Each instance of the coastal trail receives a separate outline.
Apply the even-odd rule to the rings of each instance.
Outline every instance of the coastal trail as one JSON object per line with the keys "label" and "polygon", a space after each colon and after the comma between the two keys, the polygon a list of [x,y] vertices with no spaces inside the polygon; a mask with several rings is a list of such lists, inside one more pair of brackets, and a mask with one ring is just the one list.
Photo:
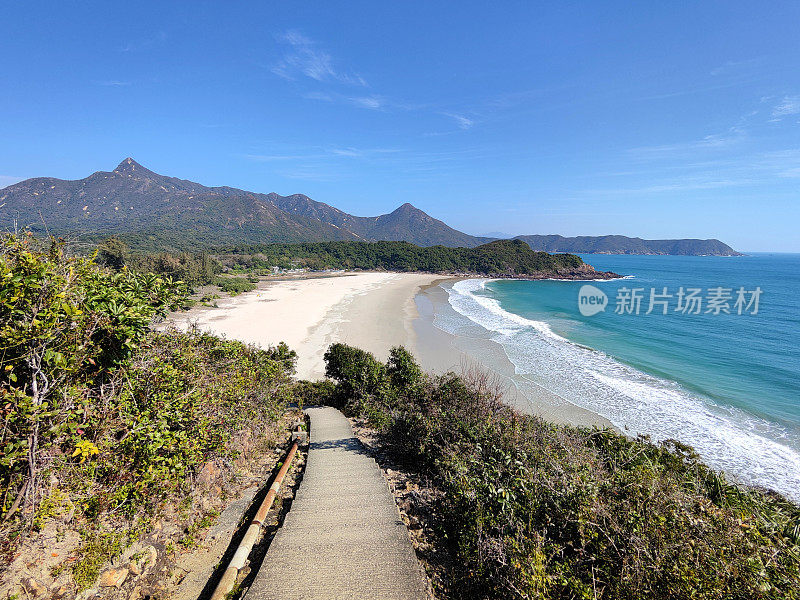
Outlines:
{"label": "coastal trail", "polygon": [[305,472],[296,497],[282,527],[273,540],[259,571],[244,600],[340,600],[348,599],[371,600],[425,600],[427,596],[424,575],[388,486],[375,461],[368,455],[353,434],[349,421],[338,410],[328,407],[306,409],[311,421],[311,438]]}

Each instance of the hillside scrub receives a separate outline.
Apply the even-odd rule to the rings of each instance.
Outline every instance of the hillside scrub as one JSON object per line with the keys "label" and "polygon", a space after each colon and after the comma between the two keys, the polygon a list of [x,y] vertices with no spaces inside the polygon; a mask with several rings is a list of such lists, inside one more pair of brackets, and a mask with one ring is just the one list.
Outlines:
{"label": "hillside scrub", "polygon": [[325,354],[327,374],[336,386],[316,386],[316,400],[338,406],[350,415],[366,418],[379,432],[382,445],[392,457],[435,487],[434,546],[450,559],[438,563],[441,598],[534,598],[717,599],[800,598],[800,508],[776,494],[734,485],[702,463],[692,448],[672,440],[653,445],[646,437],[631,439],[612,431],[553,425],[533,416],[519,414],[503,404],[497,387],[481,374],[426,376],[404,348],[394,348],[386,365],[366,352],[336,343]]}
{"label": "hillside scrub", "polygon": [[91,259],[66,256],[58,242],[40,248],[32,237],[6,237],[0,259],[0,401],[2,420],[0,468],[0,539],[5,563],[20,540],[32,537],[54,519],[64,519],[85,538],[77,562],[71,564],[73,590],[91,586],[101,565],[135,540],[168,505],[192,492],[200,468],[210,462],[235,460],[244,447],[263,442],[274,444],[273,431],[287,409],[296,355],[284,345],[264,350],[198,332],[152,331],[151,324],[186,298],[184,284],[150,274],[137,274],[125,269],[115,272],[98,267]]}

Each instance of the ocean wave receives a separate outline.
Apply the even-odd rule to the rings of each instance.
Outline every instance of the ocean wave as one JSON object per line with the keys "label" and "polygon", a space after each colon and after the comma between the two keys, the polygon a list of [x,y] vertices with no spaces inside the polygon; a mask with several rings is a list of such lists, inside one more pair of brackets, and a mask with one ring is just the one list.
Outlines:
{"label": "ocean wave", "polygon": [[[475,292],[484,291],[487,283],[497,280],[489,279],[471,279],[456,282],[449,291],[449,301],[455,310],[486,329],[505,335],[510,335],[526,328],[532,328],[544,335],[566,342],[569,341],[554,332],[546,322],[531,320],[503,309],[498,301],[487,296],[476,295]],[[475,303],[486,311],[470,311],[469,303]]]}
{"label": "ocean wave", "polygon": [[[449,304],[458,314],[487,331],[491,340],[501,345],[517,374],[571,403],[603,416],[620,429],[631,435],[644,434],[657,441],[673,438],[692,445],[708,464],[744,482],[775,489],[796,500],[800,500],[800,445],[791,433],[781,426],[732,407],[722,406],[688,391],[675,382],[652,376],[620,362],[605,353],[576,344],[557,334],[543,321],[531,320],[503,309],[499,301],[484,294],[489,279],[459,281],[448,289]],[[458,324],[450,319],[433,323],[455,334]]]}

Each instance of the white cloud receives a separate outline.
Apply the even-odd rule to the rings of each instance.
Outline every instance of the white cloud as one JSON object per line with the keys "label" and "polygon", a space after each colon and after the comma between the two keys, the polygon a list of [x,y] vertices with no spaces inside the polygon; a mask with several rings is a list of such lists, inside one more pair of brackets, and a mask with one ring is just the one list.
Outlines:
{"label": "white cloud", "polygon": [[469,129],[474,125],[474,121],[467,117],[459,114],[451,113],[443,113],[444,115],[454,119],[459,127],[464,130]]}
{"label": "white cloud", "polygon": [[321,92],[310,92],[302,95],[307,99],[317,100],[329,102],[334,102],[334,97],[329,94]]}
{"label": "white cloud", "polygon": [[303,148],[295,148],[293,153],[281,154],[277,153],[273,154],[241,154],[240,156],[250,161],[259,162],[304,161],[328,161],[340,158],[368,158],[381,157],[398,153],[402,151],[395,148],[356,148],[352,147],[328,148],[314,146]]}
{"label": "white cloud", "polygon": [[791,96],[785,96],[777,105],[773,107],[772,116],[779,118],[790,115],[800,114],[800,96],[789,97]]}
{"label": "white cloud", "polygon": [[741,142],[745,138],[745,133],[741,128],[733,127],[727,133],[708,135],[696,140],[676,143],[632,148],[629,152],[639,158],[646,159],[657,159],[680,156],[694,156],[698,151],[709,150],[719,150],[729,148]]}
{"label": "white cloud", "polygon": [[722,65],[711,70],[710,73],[713,76],[735,73],[756,65],[760,62],[759,59],[746,59],[748,60],[734,61],[729,61]]}
{"label": "white cloud", "polygon": [[352,97],[348,100],[353,104],[357,106],[373,110],[379,110],[384,107],[385,101],[382,97],[375,95],[369,95],[371,96],[357,97]]}
{"label": "white cloud", "polygon": [[343,149],[333,149],[331,153],[338,156],[353,157],[359,157],[363,156],[363,151],[353,148],[345,148]]}
{"label": "white cloud", "polygon": [[341,71],[334,67],[332,56],[319,48],[316,42],[296,31],[290,30],[279,36],[278,41],[290,47],[279,62],[272,67],[272,72],[279,76],[289,80],[295,80],[304,76],[320,82],[336,82],[361,86],[367,85],[364,79],[359,75]]}
{"label": "white cloud", "polygon": [[308,92],[301,96],[307,99],[334,103],[347,104],[361,108],[373,110],[382,110],[386,108],[388,104],[387,100],[382,96],[373,94],[368,96],[346,96],[338,93],[316,92]]}

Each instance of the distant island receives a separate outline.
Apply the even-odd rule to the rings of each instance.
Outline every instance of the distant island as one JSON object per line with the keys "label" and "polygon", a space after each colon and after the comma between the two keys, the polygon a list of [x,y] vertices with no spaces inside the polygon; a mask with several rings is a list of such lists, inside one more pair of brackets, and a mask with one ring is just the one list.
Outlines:
{"label": "distant island", "polygon": [[[209,187],[190,181],[157,174],[127,157],[112,172],[99,171],[83,179],[67,180],[45,177],[28,179],[0,190],[0,230],[26,229],[58,235],[78,235],[89,241],[98,241],[112,235],[118,236],[135,251],[193,251],[200,245],[208,248],[225,245],[339,241],[403,241],[423,247],[436,246],[472,248],[491,242],[494,238],[475,236],[456,230],[407,202],[389,214],[372,217],[355,216],[301,194],[284,196],[274,193],[262,194],[230,187]],[[528,243],[534,251],[567,253],[664,254],[734,256],[740,254],[719,240],[645,240],[623,236],[575,237],[526,235],[514,238]]]}
{"label": "distant island", "polygon": [[565,237],[558,235],[525,235],[514,238],[528,243],[533,250],[548,252],[566,252],[588,254],[626,254],[649,255],[688,255],[711,256],[744,256],[718,239],[675,239],[649,240],[618,235]]}

